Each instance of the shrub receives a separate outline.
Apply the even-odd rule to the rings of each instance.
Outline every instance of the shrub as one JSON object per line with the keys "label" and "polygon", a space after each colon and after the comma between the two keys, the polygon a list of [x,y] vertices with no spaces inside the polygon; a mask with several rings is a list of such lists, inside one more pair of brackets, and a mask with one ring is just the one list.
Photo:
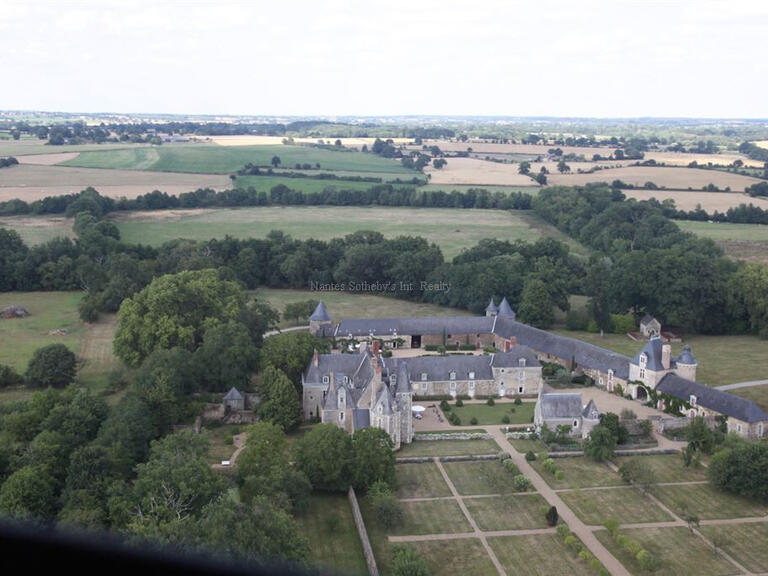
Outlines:
{"label": "shrub", "polygon": [[521,474],[519,474],[513,477],[513,485],[516,492],[524,492],[529,491],[532,487],[532,481],[528,478]]}
{"label": "shrub", "polygon": [[635,556],[638,563],[643,570],[650,571],[656,571],[660,566],[660,560],[643,548]]}
{"label": "shrub", "polygon": [[549,473],[554,475],[557,471],[557,467],[553,459],[549,458],[546,458],[543,463],[542,465],[545,471],[549,472]]}
{"label": "shrub", "polygon": [[425,559],[418,550],[410,546],[405,547],[395,546],[392,555],[392,562],[391,573],[395,576],[429,576],[429,571],[427,563]]}
{"label": "shrub", "polygon": [[570,530],[566,524],[559,524],[556,528],[556,533],[562,537],[563,538],[564,538],[570,534]]}
{"label": "shrub", "polygon": [[24,380],[22,376],[17,373],[12,367],[5,365],[0,365],[0,388],[3,388],[11,386],[17,386],[22,384]]}
{"label": "shrub", "polygon": [[562,480],[564,477],[564,473],[563,471],[558,469],[558,470],[555,471],[554,476],[556,480]]}
{"label": "shrub", "polygon": [[501,420],[503,424],[509,424],[511,421],[510,416],[505,414],[502,418]]}
{"label": "shrub", "polygon": [[500,462],[504,462],[510,459],[511,457],[507,452],[501,451],[498,454],[498,458]]}
{"label": "shrub", "polygon": [[510,472],[515,475],[519,474],[519,469],[513,460],[509,459],[504,462],[504,464],[506,469]]}
{"label": "shrub", "polygon": [[549,527],[553,527],[558,524],[559,516],[556,506],[551,506],[548,510],[545,516],[546,521]]}
{"label": "shrub", "polygon": [[488,406],[493,406],[495,405],[495,401],[493,397],[489,397],[486,403],[487,403]]}
{"label": "shrub", "polygon": [[470,420],[470,424],[473,425],[473,426],[478,424],[478,419],[476,417],[472,417]]}
{"label": "shrub", "polygon": [[463,407],[463,401],[461,398],[457,398],[456,403],[455,401],[455,406],[458,407]]}
{"label": "shrub", "polygon": [[579,542],[574,535],[570,534],[569,535],[565,537],[564,542],[568,547],[574,549],[579,546]]}
{"label": "shrub", "polygon": [[514,403],[517,407],[518,406],[522,404],[522,401],[520,397],[516,396],[514,399]]}
{"label": "shrub", "polygon": [[533,461],[535,461],[537,459],[536,454],[532,451],[528,451],[525,455],[525,459],[530,462]]}
{"label": "shrub", "polygon": [[612,314],[611,316],[614,334],[625,334],[629,332],[633,332],[636,328],[634,318],[632,314]]}
{"label": "shrub", "polygon": [[619,528],[619,522],[613,518],[609,518],[604,522],[604,526],[615,539],[615,537]]}
{"label": "shrub", "polygon": [[623,408],[620,413],[620,419],[623,420],[633,420],[637,419],[637,416],[635,412],[631,409],[627,408]]}
{"label": "shrub", "polygon": [[403,514],[402,506],[393,493],[390,486],[385,481],[376,481],[370,488],[368,492],[368,497],[377,519],[387,530],[402,524]]}

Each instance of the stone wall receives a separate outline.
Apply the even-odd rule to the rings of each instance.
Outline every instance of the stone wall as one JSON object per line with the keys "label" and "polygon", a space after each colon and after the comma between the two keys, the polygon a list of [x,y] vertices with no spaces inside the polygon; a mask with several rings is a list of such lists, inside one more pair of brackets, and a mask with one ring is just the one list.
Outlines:
{"label": "stone wall", "polygon": [[354,488],[350,486],[348,493],[349,500],[351,505],[353,516],[361,542],[368,570],[370,576],[379,576],[379,572],[376,563],[375,559],[362,516],[356,496]]}

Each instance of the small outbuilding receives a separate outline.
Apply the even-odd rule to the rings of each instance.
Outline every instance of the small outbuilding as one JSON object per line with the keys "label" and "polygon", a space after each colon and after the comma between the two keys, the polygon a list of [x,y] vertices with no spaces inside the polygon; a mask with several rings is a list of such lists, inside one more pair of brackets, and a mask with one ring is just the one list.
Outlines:
{"label": "small outbuilding", "polygon": [[640,320],[640,330],[645,338],[649,338],[656,337],[661,335],[661,325],[659,321],[655,318],[647,314]]}
{"label": "small outbuilding", "polygon": [[232,387],[227,394],[223,397],[223,402],[226,408],[232,411],[243,411],[245,408],[245,398],[242,393],[238,391],[235,387]]}

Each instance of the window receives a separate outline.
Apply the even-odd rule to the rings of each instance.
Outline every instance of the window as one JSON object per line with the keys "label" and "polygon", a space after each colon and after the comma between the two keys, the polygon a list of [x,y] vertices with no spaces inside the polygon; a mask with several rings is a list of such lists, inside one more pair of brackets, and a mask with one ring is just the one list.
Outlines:
{"label": "window", "polygon": [[573,428],[578,428],[578,420],[574,420],[573,423]]}
{"label": "window", "polygon": [[419,388],[419,384],[418,382],[414,382],[413,384],[413,388],[414,390],[418,390]]}
{"label": "window", "polygon": [[391,374],[390,380],[392,384],[396,384],[397,380],[397,377],[394,373],[392,376]]}
{"label": "window", "polygon": [[697,397],[694,395],[690,395],[689,402],[692,407],[695,407],[697,404]]}
{"label": "window", "polygon": [[349,381],[349,377],[348,376],[344,376],[343,379],[343,381],[346,385]]}
{"label": "window", "polygon": [[474,379],[475,377],[475,372],[469,372],[469,379]]}
{"label": "window", "polygon": [[639,366],[644,369],[647,363],[647,355],[644,353],[640,355],[639,360]]}
{"label": "window", "polygon": [[757,435],[760,439],[763,435],[764,429],[763,423],[758,423],[757,431]]}
{"label": "window", "polygon": [[646,376],[646,372],[644,368],[641,368],[639,372],[639,377],[641,380],[645,380]]}
{"label": "window", "polygon": [[609,369],[608,372],[608,379],[609,383],[611,383],[613,382],[614,372],[612,369]]}
{"label": "window", "polygon": [[421,373],[421,379],[422,381],[426,381],[427,379],[427,373]]}
{"label": "window", "polygon": [[343,411],[339,413],[339,418],[340,422],[343,422],[344,420],[344,413]]}
{"label": "window", "polygon": [[475,382],[474,381],[470,381],[468,385],[469,389],[470,390],[474,390],[475,386]]}
{"label": "window", "polygon": [[524,392],[524,386],[519,386],[518,388],[518,392],[519,394],[523,394]]}
{"label": "window", "polygon": [[740,433],[742,432],[742,426],[739,422],[739,424],[737,424],[737,432]]}
{"label": "window", "polygon": [[457,390],[456,389],[456,382],[454,381],[450,383],[450,389],[453,391]]}
{"label": "window", "polygon": [[455,380],[456,379],[456,375],[455,371],[451,371],[450,374],[450,378],[451,380]]}
{"label": "window", "polygon": [[382,409],[381,405],[379,405],[377,410],[380,415],[382,413]]}
{"label": "window", "polygon": [[328,384],[329,382],[329,377],[327,376],[323,376],[322,381],[324,384]]}

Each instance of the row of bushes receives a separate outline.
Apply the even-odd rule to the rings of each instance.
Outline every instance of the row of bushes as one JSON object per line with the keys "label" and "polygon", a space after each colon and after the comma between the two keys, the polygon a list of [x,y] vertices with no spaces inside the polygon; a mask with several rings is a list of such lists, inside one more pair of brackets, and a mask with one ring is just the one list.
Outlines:
{"label": "row of bushes", "polygon": [[517,465],[513,461],[508,453],[502,452],[499,457],[505,469],[513,475],[512,482],[515,492],[526,492],[532,489],[533,486],[532,481],[521,473]]}
{"label": "row of bushes", "polygon": [[562,538],[565,545],[576,554],[578,558],[586,563],[597,573],[601,576],[609,576],[610,573],[604,568],[599,560],[590,552],[586,548],[577,537],[573,535],[565,524],[559,524],[556,529],[557,534]]}
{"label": "row of bushes", "polygon": [[614,519],[609,519],[603,524],[609,532],[614,541],[618,544],[635,559],[640,567],[646,571],[653,572],[657,570],[661,567],[661,563],[659,559],[642,547],[640,542],[626,535],[619,532],[619,523]]}

